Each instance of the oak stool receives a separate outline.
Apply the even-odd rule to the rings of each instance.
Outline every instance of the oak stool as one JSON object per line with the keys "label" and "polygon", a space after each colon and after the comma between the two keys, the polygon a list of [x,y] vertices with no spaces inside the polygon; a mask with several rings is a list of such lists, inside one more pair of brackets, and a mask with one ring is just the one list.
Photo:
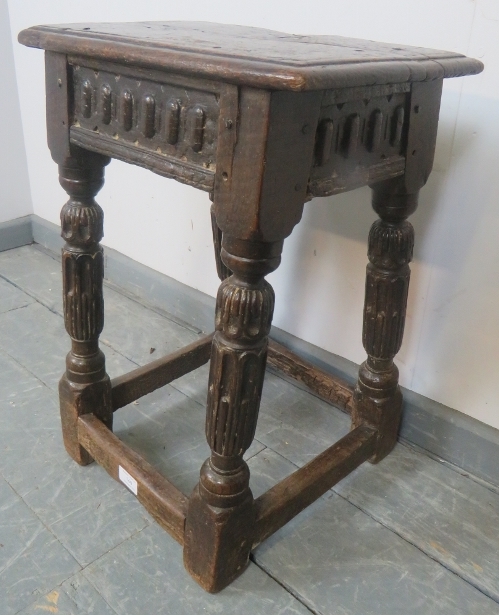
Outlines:
{"label": "oak stool", "polygon": [[[184,547],[184,566],[201,586],[212,593],[222,589],[245,570],[250,551],[366,460],[377,463],[394,448],[400,421],[402,400],[394,358],[402,343],[414,233],[407,219],[416,209],[419,190],[427,181],[433,162],[443,78],[481,73],[482,63],[456,53],[330,36],[297,36],[255,28],[191,22],[146,22],[36,26],[19,33],[21,44],[46,49],[47,141],[69,199],[61,211],[65,325],[72,344],[60,385],[62,429],[67,452],[82,466],[96,460],[116,479],[126,483],[156,520]],[[112,157],[141,166],[210,193],[218,273],[222,281],[218,292],[214,333],[181,350],[110,381],[98,340],[103,327],[103,212],[94,199],[104,180],[104,169]],[[370,230],[362,344],[367,353],[355,387],[318,369],[269,339],[275,294],[264,276],[279,267],[283,242],[300,220],[305,201],[365,185],[373,187],[373,206],[379,217]],[[255,500],[249,487],[249,469],[243,458],[254,437],[267,358],[271,364],[303,382],[326,400],[352,413],[352,426],[349,434]],[[212,454],[202,467],[198,484],[189,498],[112,433],[113,412],[211,360],[205,432]]]}

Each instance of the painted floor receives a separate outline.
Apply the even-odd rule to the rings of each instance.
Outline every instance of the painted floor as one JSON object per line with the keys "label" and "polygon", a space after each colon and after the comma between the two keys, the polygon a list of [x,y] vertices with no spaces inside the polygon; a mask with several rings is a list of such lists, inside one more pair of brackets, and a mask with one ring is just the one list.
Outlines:
{"label": "painted floor", "polygon": [[[250,566],[236,582],[216,596],[203,592],[183,569],[181,547],[159,527],[125,487],[115,482],[96,463],[82,469],[69,459],[63,448],[59,423],[57,385],[69,347],[61,313],[60,265],[57,258],[32,245],[0,253],[0,615],[57,613],[61,615],[266,614],[381,615],[401,614],[495,615],[499,613],[499,494],[492,487],[402,444],[378,466],[364,465],[253,552]],[[188,495],[196,483],[201,462],[209,455],[203,432],[207,376],[206,366],[120,410],[115,416],[115,434],[144,456]],[[252,473],[251,486],[256,497],[348,432],[349,417],[306,392],[268,372],[256,439],[246,456]],[[106,323],[101,340],[111,378],[194,341],[200,332],[121,293],[117,288],[105,287]]]}

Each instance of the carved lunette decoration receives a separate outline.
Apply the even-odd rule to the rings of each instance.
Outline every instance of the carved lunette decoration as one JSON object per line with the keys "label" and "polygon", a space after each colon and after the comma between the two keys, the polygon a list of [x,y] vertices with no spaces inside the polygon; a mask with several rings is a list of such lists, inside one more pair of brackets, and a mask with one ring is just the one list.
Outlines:
{"label": "carved lunette decoration", "polygon": [[101,86],[101,106],[102,122],[107,125],[109,124],[112,118],[112,93],[111,88],[109,84],[106,83]]}
{"label": "carved lunette decoration", "polygon": [[326,92],[322,103],[321,114],[316,136],[316,150],[315,165],[312,169],[308,188],[309,196],[322,196],[338,193],[359,186],[402,175],[405,168],[405,135],[408,124],[405,110],[408,103],[409,84],[392,85],[355,88]]}
{"label": "carved lunette decoration", "polygon": [[180,121],[180,104],[178,100],[172,99],[168,101],[166,106],[165,119],[164,126],[165,124],[165,139],[170,145],[174,145],[178,142]]}
{"label": "carved lunette decoration", "polygon": [[167,172],[169,159],[189,170],[188,174],[184,173],[186,183],[203,184],[210,178],[211,189],[214,175],[218,124],[220,109],[218,94],[213,89],[204,91],[201,82],[197,88],[161,82],[166,76],[157,74],[158,81],[145,77],[136,68],[137,76],[129,68],[109,64],[109,70],[97,69],[75,64],[72,68],[75,95],[74,116],[71,128],[71,140],[79,146],[119,158],[124,156],[120,153],[126,148],[127,156],[143,166],[162,168],[162,158]]}
{"label": "carved lunette decoration", "polygon": [[[383,137],[382,132],[384,125],[384,117],[383,112],[376,108],[369,119],[369,129],[368,148],[370,152],[378,152],[382,144]],[[390,134],[390,145],[394,140]],[[387,128],[388,124],[386,124]]]}
{"label": "carved lunette decoration", "polygon": [[90,118],[92,113],[92,106],[93,90],[91,82],[87,78],[82,82],[81,95],[81,113],[84,118]]}
{"label": "carved lunette decoration", "polygon": [[204,134],[205,113],[203,109],[199,104],[188,110],[188,121],[187,140],[194,152],[200,152],[203,146]]}
{"label": "carved lunette decoration", "polygon": [[126,89],[121,92],[120,100],[121,112],[121,116],[120,118],[122,127],[124,131],[128,132],[132,129],[133,125],[134,107],[134,101],[133,96],[131,90]]}

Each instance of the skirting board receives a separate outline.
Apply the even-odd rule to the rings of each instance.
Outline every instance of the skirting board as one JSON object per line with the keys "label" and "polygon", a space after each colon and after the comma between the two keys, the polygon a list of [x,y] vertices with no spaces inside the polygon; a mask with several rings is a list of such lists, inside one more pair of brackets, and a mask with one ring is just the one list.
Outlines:
{"label": "skirting board", "polygon": [[[493,485],[499,486],[499,431],[457,411],[404,388],[404,408],[400,439]],[[197,330],[208,332],[213,329],[214,299],[171,278],[147,267],[107,247],[105,251],[106,280],[156,309],[167,312]],[[358,365],[317,347],[273,326],[272,337],[329,373],[342,376],[352,383],[356,380]],[[34,242],[59,255],[62,244],[59,227],[34,215],[31,219]],[[0,251],[4,248],[0,226]],[[27,232],[25,243],[31,243],[30,236]]]}
{"label": "skirting board", "polygon": [[32,243],[33,241],[32,220],[30,215],[2,223],[0,223],[0,251],[8,250]]}

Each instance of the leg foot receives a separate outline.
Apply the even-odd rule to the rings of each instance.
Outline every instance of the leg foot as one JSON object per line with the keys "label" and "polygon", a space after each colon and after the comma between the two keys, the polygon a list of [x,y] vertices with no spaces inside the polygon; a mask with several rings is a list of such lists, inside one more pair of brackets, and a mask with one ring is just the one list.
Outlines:
{"label": "leg foot", "polygon": [[[249,471],[245,461],[231,474],[220,475],[219,470],[211,465],[211,458],[203,465],[200,482],[190,498],[185,530],[184,565],[196,581],[206,590],[212,593],[221,591],[240,575],[248,565],[255,524],[255,515],[253,497],[247,485],[249,481]],[[219,487],[215,495],[211,490],[216,480]],[[222,487],[220,477],[226,482]],[[233,493],[239,487],[241,491]],[[220,504],[228,504],[221,508]]]}
{"label": "leg foot", "polygon": [[[75,383],[69,380],[66,374],[61,378],[59,385],[60,409],[64,444],[69,455],[80,465],[87,465],[93,461],[89,454],[78,442],[77,429],[78,416],[94,411],[109,429],[112,429],[111,387],[109,378],[107,374],[102,380],[95,382],[91,386]],[[101,412],[96,411],[101,408]]]}
{"label": "leg foot", "polygon": [[398,385],[398,370],[393,363],[384,371],[381,366],[371,366],[369,360],[361,364],[357,385],[354,391],[352,415],[352,429],[361,425],[369,425],[375,427],[377,432],[376,454],[369,460],[373,463],[377,463],[390,453],[396,443],[402,415],[402,394]]}

